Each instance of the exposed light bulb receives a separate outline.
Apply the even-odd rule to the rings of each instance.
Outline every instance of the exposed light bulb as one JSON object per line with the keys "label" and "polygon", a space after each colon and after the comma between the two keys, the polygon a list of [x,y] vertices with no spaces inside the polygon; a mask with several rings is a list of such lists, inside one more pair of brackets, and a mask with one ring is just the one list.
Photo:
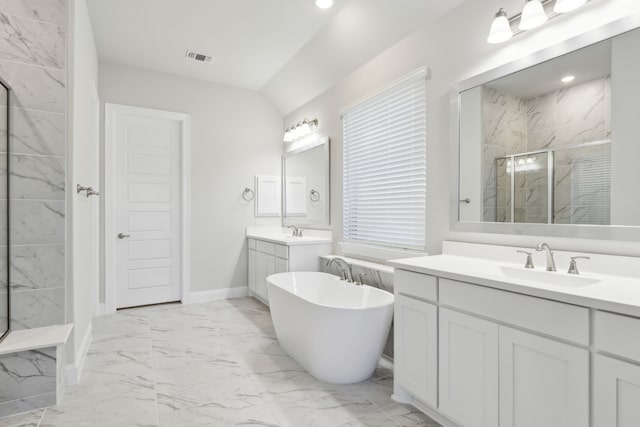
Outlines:
{"label": "exposed light bulb", "polygon": [[554,7],[554,12],[559,13],[565,13],[571,11],[580,7],[584,5],[587,0],[556,0]]}
{"label": "exposed light bulb", "polygon": [[540,1],[541,0],[526,0],[525,5],[522,12],[520,20],[519,29],[522,30],[529,30],[537,27],[545,23],[548,18]]}
{"label": "exposed light bulb", "polygon": [[292,134],[290,129],[287,129],[284,134],[284,139],[283,137],[284,142],[292,142],[293,140]]}
{"label": "exposed light bulb", "polygon": [[504,42],[510,39],[513,35],[509,21],[505,10],[502,7],[496,14],[491,26],[490,32],[488,37],[487,42],[491,44],[496,44]]}
{"label": "exposed light bulb", "polygon": [[568,83],[572,82],[575,78],[576,77],[572,75],[568,75],[564,77],[561,80],[562,83]]}
{"label": "exposed light bulb", "polygon": [[305,136],[311,133],[311,128],[310,128],[308,119],[305,119],[300,126],[300,130],[301,134]]}
{"label": "exposed light bulb", "polygon": [[333,6],[333,0],[315,0],[315,5],[319,8],[323,9],[327,9]]}

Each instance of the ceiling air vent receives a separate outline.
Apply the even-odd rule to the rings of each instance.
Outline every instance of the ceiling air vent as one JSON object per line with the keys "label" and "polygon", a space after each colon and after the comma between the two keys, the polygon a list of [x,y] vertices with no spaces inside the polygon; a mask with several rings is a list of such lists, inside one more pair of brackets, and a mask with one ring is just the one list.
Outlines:
{"label": "ceiling air vent", "polygon": [[188,50],[187,49],[186,56],[188,58],[197,61],[202,62],[209,63],[213,61],[214,57],[199,53]]}

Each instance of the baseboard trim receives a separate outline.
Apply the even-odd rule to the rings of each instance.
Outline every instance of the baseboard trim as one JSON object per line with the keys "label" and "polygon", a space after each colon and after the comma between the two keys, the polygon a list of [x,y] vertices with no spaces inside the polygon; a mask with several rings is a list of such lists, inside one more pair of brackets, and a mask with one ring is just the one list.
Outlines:
{"label": "baseboard trim", "polygon": [[68,364],[65,367],[65,377],[66,385],[75,385],[79,383],[86,358],[92,339],[92,323],[90,323],[86,331],[81,344],[76,354],[74,363]]}
{"label": "baseboard trim", "polygon": [[188,304],[197,303],[201,303],[220,300],[244,297],[248,296],[248,287],[232,287],[234,288],[229,288],[206,291],[195,292],[189,293]]}

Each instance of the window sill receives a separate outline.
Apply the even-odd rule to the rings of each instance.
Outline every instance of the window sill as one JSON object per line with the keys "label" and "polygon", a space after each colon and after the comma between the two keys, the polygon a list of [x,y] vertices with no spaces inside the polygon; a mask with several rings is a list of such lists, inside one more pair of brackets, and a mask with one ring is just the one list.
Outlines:
{"label": "window sill", "polygon": [[396,259],[426,256],[429,254],[425,252],[398,249],[384,248],[375,246],[360,244],[345,242],[338,242],[337,245],[338,251],[345,256],[350,256],[356,258],[360,258],[384,262],[395,259]]}

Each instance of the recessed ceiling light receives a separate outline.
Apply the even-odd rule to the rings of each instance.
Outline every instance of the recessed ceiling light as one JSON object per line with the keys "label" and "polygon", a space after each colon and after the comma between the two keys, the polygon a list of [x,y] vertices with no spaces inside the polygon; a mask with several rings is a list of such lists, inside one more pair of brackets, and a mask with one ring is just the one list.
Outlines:
{"label": "recessed ceiling light", "polygon": [[333,4],[333,0],[315,0],[315,4],[318,8],[325,9],[331,8]]}
{"label": "recessed ceiling light", "polygon": [[575,76],[571,75],[567,75],[561,79],[561,82],[566,83],[568,83],[574,80],[575,78]]}

